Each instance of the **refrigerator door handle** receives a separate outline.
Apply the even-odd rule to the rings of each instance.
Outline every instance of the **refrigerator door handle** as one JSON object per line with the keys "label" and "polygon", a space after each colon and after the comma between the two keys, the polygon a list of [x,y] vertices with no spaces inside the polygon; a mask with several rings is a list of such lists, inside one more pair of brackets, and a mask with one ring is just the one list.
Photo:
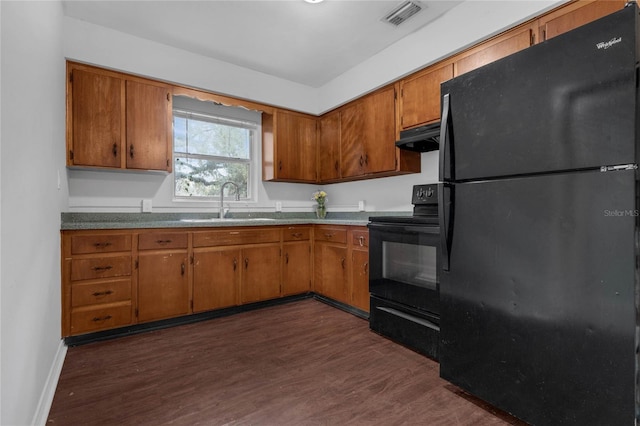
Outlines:
{"label": "refrigerator door handle", "polygon": [[453,194],[454,188],[452,184],[443,183],[441,189],[438,193],[439,201],[438,199],[440,234],[441,258],[442,270],[449,271],[450,267],[450,253],[451,239],[453,227],[452,216],[453,218]]}
{"label": "refrigerator door handle", "polygon": [[[445,176],[445,172],[446,156],[448,141],[447,139],[449,124],[450,106],[449,93],[443,95],[442,104],[441,124],[440,135],[439,160],[439,177],[441,182],[448,180],[449,176]],[[451,163],[451,171],[453,165]],[[451,161],[454,159],[451,156]]]}

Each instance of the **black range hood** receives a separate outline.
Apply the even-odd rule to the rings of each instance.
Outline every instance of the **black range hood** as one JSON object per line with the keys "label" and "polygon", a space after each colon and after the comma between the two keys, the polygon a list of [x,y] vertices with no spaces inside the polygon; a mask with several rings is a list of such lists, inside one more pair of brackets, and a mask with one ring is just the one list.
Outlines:
{"label": "black range hood", "polygon": [[399,132],[400,134],[400,140],[396,141],[396,146],[402,149],[411,151],[422,152],[434,151],[439,149],[440,129],[440,122],[438,122]]}

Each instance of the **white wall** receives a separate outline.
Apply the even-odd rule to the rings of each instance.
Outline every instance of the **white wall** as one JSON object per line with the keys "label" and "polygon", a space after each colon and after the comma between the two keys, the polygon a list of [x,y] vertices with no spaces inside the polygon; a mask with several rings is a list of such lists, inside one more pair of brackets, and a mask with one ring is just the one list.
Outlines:
{"label": "white wall", "polygon": [[[1,425],[44,424],[52,395],[46,393],[54,389],[65,350],[60,337],[60,212],[66,209],[67,193],[64,168],[65,124],[64,110],[65,84],[65,66],[62,51],[62,8],[60,2],[4,2],[0,3],[1,15],[1,129],[0,188],[2,205],[0,210],[1,294]],[[57,186],[57,171],[61,171],[61,190]]]}
{"label": "white wall", "polygon": [[[563,2],[556,0],[480,1],[470,0],[456,7],[425,28],[416,32],[318,89],[314,89],[115,31],[68,17],[64,18],[64,53],[66,58],[242,98],[316,114],[324,112],[422,67],[529,18]],[[142,198],[151,198],[155,211],[216,211],[217,204],[172,203],[172,176],[94,171],[68,171],[70,190],[69,211],[139,211]],[[437,181],[437,153],[424,153],[422,157],[422,174],[330,185],[325,188],[330,192],[329,210],[356,211],[358,200],[366,200],[368,211],[395,211],[411,209],[410,185]],[[282,202],[284,211],[312,210],[311,193],[317,189],[316,185],[258,182],[259,203],[234,205],[235,210],[254,211],[273,211],[276,200]]]}

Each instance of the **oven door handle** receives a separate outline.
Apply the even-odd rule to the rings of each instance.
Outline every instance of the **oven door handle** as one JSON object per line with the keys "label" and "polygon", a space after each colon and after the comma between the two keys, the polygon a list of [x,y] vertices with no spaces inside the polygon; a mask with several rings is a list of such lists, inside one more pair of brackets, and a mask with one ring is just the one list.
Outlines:
{"label": "oven door handle", "polygon": [[387,223],[377,223],[371,222],[367,225],[370,230],[376,230],[400,234],[429,234],[438,235],[440,232],[440,227],[435,225],[417,225],[413,226],[407,225],[402,225]]}
{"label": "oven door handle", "polygon": [[453,184],[443,183],[438,194],[438,202],[441,240],[442,270],[449,271],[450,265],[450,254],[452,239],[453,228],[454,198],[454,188]]}

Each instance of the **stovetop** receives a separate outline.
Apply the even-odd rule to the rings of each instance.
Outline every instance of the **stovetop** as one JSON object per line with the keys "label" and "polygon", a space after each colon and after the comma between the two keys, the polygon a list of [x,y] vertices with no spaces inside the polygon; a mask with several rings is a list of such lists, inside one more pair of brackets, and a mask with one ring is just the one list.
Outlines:
{"label": "stovetop", "polygon": [[438,184],[413,185],[412,196],[412,203],[414,207],[412,216],[378,216],[369,218],[371,222],[384,223],[414,224],[417,225],[438,225],[439,221],[438,216]]}

